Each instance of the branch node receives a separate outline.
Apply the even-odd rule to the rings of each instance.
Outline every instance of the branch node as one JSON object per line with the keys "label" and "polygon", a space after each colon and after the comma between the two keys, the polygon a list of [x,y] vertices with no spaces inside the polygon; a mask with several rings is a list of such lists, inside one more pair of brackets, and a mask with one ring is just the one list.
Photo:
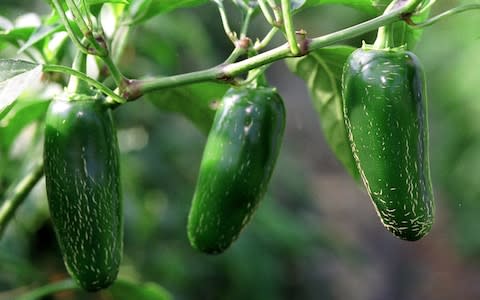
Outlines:
{"label": "branch node", "polygon": [[231,83],[230,84],[235,82],[234,77],[231,76],[226,74],[226,73],[223,72],[217,76],[216,79],[223,82],[227,83]]}
{"label": "branch node", "polygon": [[310,39],[307,38],[307,33],[304,29],[300,29],[295,32],[297,37],[300,50],[300,52],[298,56],[302,56],[306,55],[309,51]]}
{"label": "branch node", "polygon": [[127,100],[128,101],[133,101],[141,97],[143,94],[141,90],[141,85],[140,81],[136,80],[128,79],[124,78],[126,79],[123,79],[119,88],[120,88],[121,94],[120,92],[121,97]]}
{"label": "branch node", "polygon": [[245,37],[240,39],[235,42],[235,47],[240,48],[246,50],[250,47],[251,43],[251,39],[247,37]]}
{"label": "branch node", "polygon": [[409,12],[405,12],[407,13],[404,13],[400,15],[400,19],[404,21],[409,25],[411,26],[415,26],[417,25],[411,18],[413,14],[414,13]]}

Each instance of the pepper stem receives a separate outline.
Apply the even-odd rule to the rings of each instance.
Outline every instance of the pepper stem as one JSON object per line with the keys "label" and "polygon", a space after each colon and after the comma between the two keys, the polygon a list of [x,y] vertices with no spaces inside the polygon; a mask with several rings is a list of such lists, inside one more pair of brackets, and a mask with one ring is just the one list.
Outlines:
{"label": "pepper stem", "polygon": [[[77,77],[72,75],[68,83],[67,90],[68,94],[88,94],[90,90],[88,84],[81,80]],[[80,72],[85,73],[87,68],[87,55],[81,51],[77,50],[72,66],[72,69],[76,70]]]}
{"label": "pepper stem", "polygon": [[[396,47],[394,39],[394,35],[393,33],[395,25],[398,22],[394,22],[387,25],[383,26],[378,29],[377,37],[373,45],[373,49],[390,49]],[[402,0],[394,0],[388,5],[383,13],[385,15],[390,13],[395,10],[397,10],[408,3],[408,1]]]}
{"label": "pepper stem", "polygon": [[394,43],[393,34],[393,24],[386,26],[380,27],[378,30],[377,37],[373,45],[374,50],[375,49],[388,49],[393,48],[395,47]]}

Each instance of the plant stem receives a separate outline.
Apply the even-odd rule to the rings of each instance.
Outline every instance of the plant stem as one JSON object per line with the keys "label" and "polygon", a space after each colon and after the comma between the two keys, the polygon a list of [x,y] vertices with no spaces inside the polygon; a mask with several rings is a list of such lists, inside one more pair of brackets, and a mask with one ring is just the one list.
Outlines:
{"label": "plant stem", "polygon": [[223,4],[223,0],[216,0],[215,3],[217,4],[222,23],[225,32],[228,38],[235,44],[235,43],[237,39],[236,35],[231,29],[225,9]]}
{"label": "plant stem", "polygon": [[89,32],[91,31],[91,30],[86,23],[83,18],[81,12],[73,0],[66,0],[66,3],[68,7],[71,11],[75,21],[78,26],[84,35]]}
{"label": "plant stem", "polygon": [[267,0],[267,1],[271,8],[274,13],[275,19],[275,24],[276,22],[279,26],[282,22],[282,18],[279,7],[278,6],[275,1],[276,0]]}
{"label": "plant stem", "polygon": [[[234,0],[233,2],[239,7],[244,10],[248,10],[250,7],[249,5],[244,2],[244,0]],[[213,0],[216,1],[218,0]]]}
{"label": "plant stem", "polygon": [[276,25],[274,20],[265,1],[266,0],[258,0],[258,3],[262,12],[262,13],[269,24],[273,26],[278,26]]}
{"label": "plant stem", "polygon": [[234,48],[234,49],[227,59],[225,60],[223,64],[225,65],[228,64],[235,62],[240,55],[244,54],[246,50],[243,48],[238,46]]}
{"label": "plant stem", "polygon": [[116,85],[121,89],[123,86],[126,79],[122,73],[120,71],[117,66],[109,55],[102,57],[101,58],[109,70],[114,80]]}
{"label": "plant stem", "polygon": [[240,39],[245,38],[247,35],[248,28],[250,24],[251,18],[254,12],[254,9],[249,7],[246,12],[245,18],[240,32]]}
{"label": "plant stem", "polygon": [[38,163],[37,163],[32,172],[28,175],[23,178],[14,188],[12,196],[4,200],[0,208],[0,236],[2,235],[7,225],[13,216],[15,212],[19,206],[26,198],[30,192],[41,178],[43,175],[43,161]]}
{"label": "plant stem", "polygon": [[378,30],[377,37],[373,45],[373,48],[378,49],[388,49],[393,48],[395,47],[392,34],[393,28],[392,30],[392,25],[387,25],[380,27]]}
{"label": "plant stem", "polygon": [[88,9],[88,5],[86,0],[82,0],[82,5],[84,9],[84,12],[87,17],[88,26],[91,28],[93,28],[93,23]]}
{"label": "plant stem", "polygon": [[33,291],[18,298],[18,300],[37,300],[42,298],[48,295],[68,290],[78,289],[78,287],[72,279],[68,279],[61,281],[52,283],[41,287]]}
{"label": "plant stem", "polygon": [[418,11],[415,13],[420,15],[422,14],[436,3],[437,0],[430,0],[425,6],[421,7],[419,11]]}
{"label": "plant stem", "polygon": [[423,28],[432,25],[437,22],[444,18],[460,13],[471,10],[480,9],[480,3],[476,3],[474,4],[468,4],[456,7],[446,11],[429,19],[424,21],[425,22],[418,23],[408,22],[409,25],[414,28]]}
{"label": "plant stem", "polygon": [[[236,76],[248,71],[284,58],[292,57],[288,43],[239,62],[227,65],[223,64],[209,69],[183,74],[146,80],[137,80],[133,82],[138,92],[132,93],[132,97],[128,98],[129,101],[134,100],[143,94],[167,88],[190,84],[205,81],[231,81]],[[305,49],[300,55],[305,55],[314,50],[322,48],[336,43],[374,30],[382,26],[399,20],[403,14],[411,11],[418,4],[418,0],[412,0],[405,5],[388,13],[367,21],[339,31],[309,40],[305,40],[305,45],[300,46]]]}
{"label": "plant stem", "polygon": [[117,103],[125,103],[125,99],[124,99],[115,93],[106,86],[94,79],[89,77],[83,73],[62,65],[53,65],[47,64],[43,66],[43,72],[54,72],[66,74],[75,76],[86,82],[100,91],[109,96]]}
{"label": "plant stem", "polygon": [[257,42],[254,46],[254,50],[258,52],[259,51],[264,48],[268,45],[275,35],[279,30],[279,28],[277,27],[273,27],[261,41]]}
{"label": "plant stem", "polygon": [[[88,86],[85,82],[80,80],[78,77],[74,76],[70,76],[70,79],[68,83],[67,90],[70,93],[80,93],[84,92],[88,90]],[[76,54],[72,65],[72,69],[76,70],[83,73],[86,73],[87,55],[81,51],[77,49],[77,53]]]}
{"label": "plant stem", "polygon": [[[139,88],[141,93],[146,93],[167,88],[194,83],[205,81],[211,81],[220,80],[219,77],[220,69],[217,67],[212,68],[200,71],[194,72],[171,76],[158,78],[149,80],[140,80],[134,81]],[[133,100],[136,98],[130,98],[126,100]]]}
{"label": "plant stem", "polygon": [[[395,47],[393,37],[393,23],[389,24],[387,24],[379,28],[377,33],[377,37],[373,45],[373,48],[378,49],[388,49],[393,48]],[[391,11],[396,9],[397,7],[403,0],[394,0],[388,5],[383,14],[387,14]]]}
{"label": "plant stem", "polygon": [[53,5],[54,4],[55,8],[61,19],[70,38],[75,45],[78,49],[86,54],[92,54],[90,49],[89,49],[84,45],[82,43],[78,37],[77,36],[70,24],[68,18],[63,10],[63,8],[59,2],[58,0],[52,0]]}
{"label": "plant stem", "polygon": [[87,24],[83,18],[82,12],[80,11],[78,7],[73,0],[66,0],[67,6],[69,7],[76,22],[84,36],[95,50],[93,54],[101,57],[104,57],[108,55],[107,49],[98,43],[92,33],[93,28],[89,28]]}
{"label": "plant stem", "polygon": [[293,23],[292,16],[290,8],[290,0],[282,0],[281,2],[283,21],[284,19],[284,26],[291,53],[295,56],[299,55],[300,53],[300,49],[297,43],[295,29]]}

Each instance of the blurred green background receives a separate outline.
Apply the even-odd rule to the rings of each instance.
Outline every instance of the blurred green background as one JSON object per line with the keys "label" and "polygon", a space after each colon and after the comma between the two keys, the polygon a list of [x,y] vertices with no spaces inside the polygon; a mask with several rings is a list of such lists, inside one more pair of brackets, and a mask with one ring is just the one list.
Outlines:
{"label": "blurred green background", "polygon": [[[274,300],[279,299],[355,299],[363,300],[444,299],[480,299],[480,104],[480,12],[471,11],[442,21],[426,29],[415,51],[425,67],[428,82],[431,166],[436,203],[436,221],[430,234],[418,242],[405,242],[394,237],[383,228],[363,187],[357,185],[342,168],[326,144],[304,83],[288,71],[283,61],[273,64],[267,73],[270,84],[277,86],[287,105],[287,128],[284,143],[268,194],[238,241],[221,256],[209,256],[196,252],[189,246],[186,233],[186,220],[206,136],[183,116],[155,108],[155,95],[123,106],[115,112],[122,155],[125,227],[125,252],[120,275],[142,282],[153,282],[165,287],[177,300],[228,299]],[[223,31],[215,5],[210,4],[181,10],[155,17],[133,30],[120,68],[130,77],[174,74],[207,68],[223,61],[232,49]],[[13,299],[21,292],[43,284],[67,277],[49,219],[43,180],[20,209],[0,241],[0,299]],[[326,5],[304,11],[295,16],[296,27],[306,29],[312,38],[369,19],[368,15],[347,7]],[[0,195],[5,195],[7,188],[20,172],[28,169],[29,163],[25,158],[41,155],[41,121],[24,129],[18,140],[8,152],[1,152],[0,173],[4,179],[0,184]],[[49,10],[43,1],[1,0],[0,16],[13,20],[29,12],[45,15]],[[45,299],[113,299],[108,292],[93,294],[73,292],[60,294]],[[262,36],[269,30],[262,18],[256,18],[250,37]],[[437,1],[431,13],[436,14],[463,2],[459,1]],[[344,42],[359,48],[362,40],[372,43],[375,33]],[[0,57],[15,57],[16,49],[10,46],[1,46]],[[234,18],[233,27],[240,27],[240,18],[235,19],[232,5],[227,5]],[[280,34],[273,44],[283,43]],[[166,96],[159,92],[159,99]]]}

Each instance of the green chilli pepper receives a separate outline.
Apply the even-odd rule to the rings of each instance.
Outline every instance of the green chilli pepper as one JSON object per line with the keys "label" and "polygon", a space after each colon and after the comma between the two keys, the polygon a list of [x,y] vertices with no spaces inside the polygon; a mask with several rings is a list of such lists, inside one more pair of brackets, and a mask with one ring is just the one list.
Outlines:
{"label": "green chilli pepper", "polygon": [[92,98],[87,100],[69,101],[62,99],[54,100],[47,111],[44,148],[45,173],[48,201],[53,224],[67,270],[80,286],[89,291],[95,291],[109,286],[116,278],[121,260],[123,244],[123,229],[119,166],[119,152],[116,132],[110,111],[101,100]]}
{"label": "green chilli pepper", "polygon": [[216,114],[204,151],[199,174],[188,221],[188,234],[191,245],[198,250],[212,254],[221,253],[230,246],[250,219],[260,201],[264,196],[280,150],[285,126],[285,110],[282,99],[274,89],[265,87],[252,88],[248,87],[241,88],[231,88],[226,94]]}
{"label": "green chilli pepper", "polygon": [[399,238],[412,241],[420,239],[430,231],[434,217],[434,205],[429,166],[427,109],[424,73],[417,57],[411,52],[406,51],[402,48],[386,49],[371,49],[364,47],[353,52],[346,62],[343,73],[343,94],[345,122],[352,150],[358,170],[380,218],[385,227]]}

